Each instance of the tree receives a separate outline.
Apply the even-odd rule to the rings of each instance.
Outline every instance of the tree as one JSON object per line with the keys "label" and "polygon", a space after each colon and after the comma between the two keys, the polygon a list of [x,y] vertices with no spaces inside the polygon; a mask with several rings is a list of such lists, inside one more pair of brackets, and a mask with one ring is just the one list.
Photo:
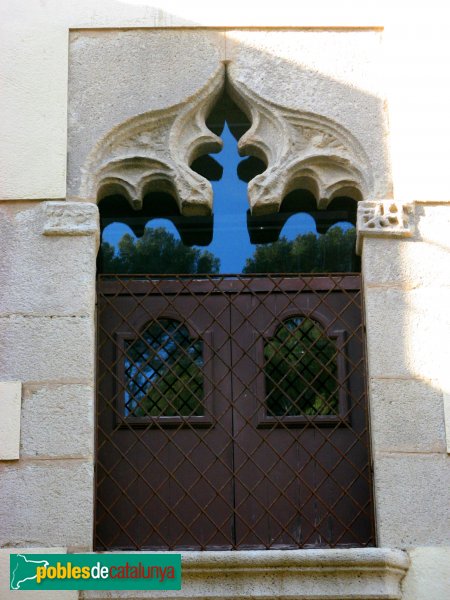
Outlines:
{"label": "tree", "polygon": [[191,340],[187,328],[176,320],[163,318],[150,323],[141,338],[127,346],[125,365],[125,371],[127,383],[126,400],[127,409],[134,416],[186,416],[203,414],[203,405],[202,342],[198,340]]}
{"label": "tree", "polygon": [[326,336],[320,325],[311,319],[299,316],[286,319],[277,330],[275,336],[266,343],[264,347],[266,387],[266,401],[269,414],[280,416],[299,415],[336,414],[338,409],[337,365],[336,361],[337,351],[334,342]]}
{"label": "tree", "polygon": [[103,242],[101,247],[102,273],[145,274],[149,273],[160,274],[218,273],[220,268],[220,260],[210,252],[196,248],[186,246],[170,232],[166,231],[163,227],[157,228],[146,228],[143,237],[135,239],[129,234],[125,234],[119,242],[117,255],[112,245],[107,242]]}
{"label": "tree", "polygon": [[244,273],[303,273],[350,272],[358,270],[357,261],[354,250],[355,246],[355,229],[350,229],[346,231],[339,227],[333,227],[325,234],[318,236],[313,233],[301,234],[291,241],[283,236],[276,242],[264,245],[258,245],[252,257],[247,260],[243,270]]}

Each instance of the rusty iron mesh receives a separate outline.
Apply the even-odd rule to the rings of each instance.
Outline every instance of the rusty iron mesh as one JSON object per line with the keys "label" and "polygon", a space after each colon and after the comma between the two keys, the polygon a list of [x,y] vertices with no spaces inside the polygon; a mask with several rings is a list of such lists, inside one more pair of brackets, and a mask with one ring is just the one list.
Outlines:
{"label": "rusty iron mesh", "polygon": [[125,549],[263,549],[366,546],[374,544],[374,527],[361,296],[359,275],[185,276],[99,275],[98,285],[97,437],[95,543],[96,550]]}

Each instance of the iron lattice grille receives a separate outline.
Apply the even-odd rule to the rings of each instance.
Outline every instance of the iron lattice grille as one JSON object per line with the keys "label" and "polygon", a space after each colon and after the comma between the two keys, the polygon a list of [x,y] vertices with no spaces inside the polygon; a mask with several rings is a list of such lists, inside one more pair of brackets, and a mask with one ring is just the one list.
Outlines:
{"label": "iron lattice grille", "polygon": [[95,526],[95,549],[221,549],[365,546],[374,544],[374,533],[361,299],[359,276],[169,276],[155,277],[107,275],[98,278],[97,496]]}

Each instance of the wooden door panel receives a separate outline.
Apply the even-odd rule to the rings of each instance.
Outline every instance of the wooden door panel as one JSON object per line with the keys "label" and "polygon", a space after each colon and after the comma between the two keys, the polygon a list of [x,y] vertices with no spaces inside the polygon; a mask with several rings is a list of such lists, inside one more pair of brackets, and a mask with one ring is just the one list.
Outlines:
{"label": "wooden door panel", "polygon": [[[99,378],[98,405],[98,483],[97,541],[107,547],[163,549],[168,547],[207,548],[231,548],[233,544],[233,486],[230,391],[229,366],[229,313],[227,299],[223,296],[211,296],[205,299],[183,291],[173,296],[155,295],[148,297],[126,295],[99,299],[109,306],[98,306],[102,321],[100,325],[99,356],[100,365],[115,365],[106,376]],[[202,417],[174,416],[125,417],[123,413],[124,377],[117,377],[127,352],[117,344],[117,334],[126,339],[137,339],[148,323],[162,318],[176,320],[187,325],[191,336],[203,340],[203,360],[204,409]]]}
{"label": "wooden door panel", "polygon": [[[236,333],[232,340],[232,366],[236,485],[236,544],[245,547],[288,547],[332,545],[336,539],[342,544],[354,544],[370,537],[370,503],[366,407],[364,391],[361,313],[356,298],[349,304],[349,297],[342,294],[324,294],[290,291],[276,292],[263,296],[249,291],[240,294],[232,303],[231,326]],[[292,319],[295,315],[307,317],[322,326],[324,340],[328,335],[346,340],[341,347],[336,346],[341,367],[335,369],[336,387],[340,390],[338,415],[270,416],[265,401],[264,346],[285,319]]]}

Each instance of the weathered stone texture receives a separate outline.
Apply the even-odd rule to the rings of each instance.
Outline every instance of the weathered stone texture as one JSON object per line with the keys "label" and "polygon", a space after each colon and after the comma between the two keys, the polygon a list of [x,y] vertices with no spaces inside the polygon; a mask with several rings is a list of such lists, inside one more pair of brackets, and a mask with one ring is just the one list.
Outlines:
{"label": "weathered stone texture", "polygon": [[58,545],[68,547],[90,547],[92,542],[93,488],[93,462],[76,460],[56,461],[36,460],[38,461],[22,461],[15,465],[3,463],[0,467],[0,524],[0,546],[45,546]]}
{"label": "weathered stone texture", "polygon": [[84,600],[109,599],[134,600],[144,598],[173,598],[179,600],[214,598],[218,600],[232,600],[236,598],[258,598],[266,600],[270,598],[279,598],[297,600],[317,599],[344,600],[401,600],[400,582],[409,564],[407,554],[400,551],[378,548],[342,549],[282,551],[186,552],[182,554],[183,583],[181,591],[131,591],[83,591],[81,596]]}
{"label": "weathered stone texture", "polygon": [[447,545],[450,538],[450,458],[442,454],[392,454],[376,453],[374,457],[375,471],[374,473],[378,536],[379,546],[386,547],[443,546]]}
{"label": "weathered stone texture", "polygon": [[94,387],[82,385],[50,385],[25,387],[22,409],[21,447],[22,456],[51,457],[92,457],[94,441]]}
{"label": "weathered stone texture", "polygon": [[12,313],[42,315],[92,315],[95,299],[95,275],[97,246],[95,236],[50,236],[42,235],[46,218],[42,203],[19,203],[0,203],[0,236],[2,240],[2,259],[0,263],[0,316]]}
{"label": "weathered stone texture", "polygon": [[0,318],[0,379],[14,378],[23,381],[68,381],[73,380],[92,381],[94,374],[94,317],[41,317],[12,315]]}
{"label": "weathered stone texture", "polygon": [[[66,548],[50,547],[52,548],[20,548],[12,547],[7,549],[0,549],[0,596],[1,600],[17,600],[18,592],[14,590],[9,590],[10,572],[10,553],[35,554],[62,554],[66,553]],[[79,596],[78,591],[72,590],[38,591],[20,590],[19,596],[21,600],[42,600],[44,595],[46,600],[77,600]]]}
{"label": "weathered stone texture", "polygon": [[198,91],[218,68],[223,57],[224,39],[221,32],[171,31],[133,30],[129,31],[72,32],[70,46],[68,150],[68,196],[77,196],[85,160],[95,144],[112,129],[126,120],[149,111],[160,110],[183,102]]}
{"label": "weathered stone texture", "polygon": [[364,242],[364,249],[362,253],[362,268],[366,289],[370,286],[391,286],[408,288],[436,286],[440,285],[445,286],[450,285],[450,244],[446,246],[429,242],[422,242],[417,239],[377,239],[365,237]]}
{"label": "weathered stone texture", "polygon": [[380,32],[368,31],[362,34],[356,32],[268,31],[230,31],[227,36],[228,50],[227,56],[231,61],[234,77],[243,81],[260,96],[287,107],[325,116],[345,127],[359,140],[368,156],[373,170],[374,185],[372,198],[391,197],[392,192],[385,136],[387,125],[379,74],[380,64]]}
{"label": "weathered stone texture", "polygon": [[446,440],[443,413],[443,405],[442,392],[435,383],[415,380],[395,379],[371,379],[369,382],[371,429],[374,451],[407,452],[417,452],[428,453],[445,452]]}

